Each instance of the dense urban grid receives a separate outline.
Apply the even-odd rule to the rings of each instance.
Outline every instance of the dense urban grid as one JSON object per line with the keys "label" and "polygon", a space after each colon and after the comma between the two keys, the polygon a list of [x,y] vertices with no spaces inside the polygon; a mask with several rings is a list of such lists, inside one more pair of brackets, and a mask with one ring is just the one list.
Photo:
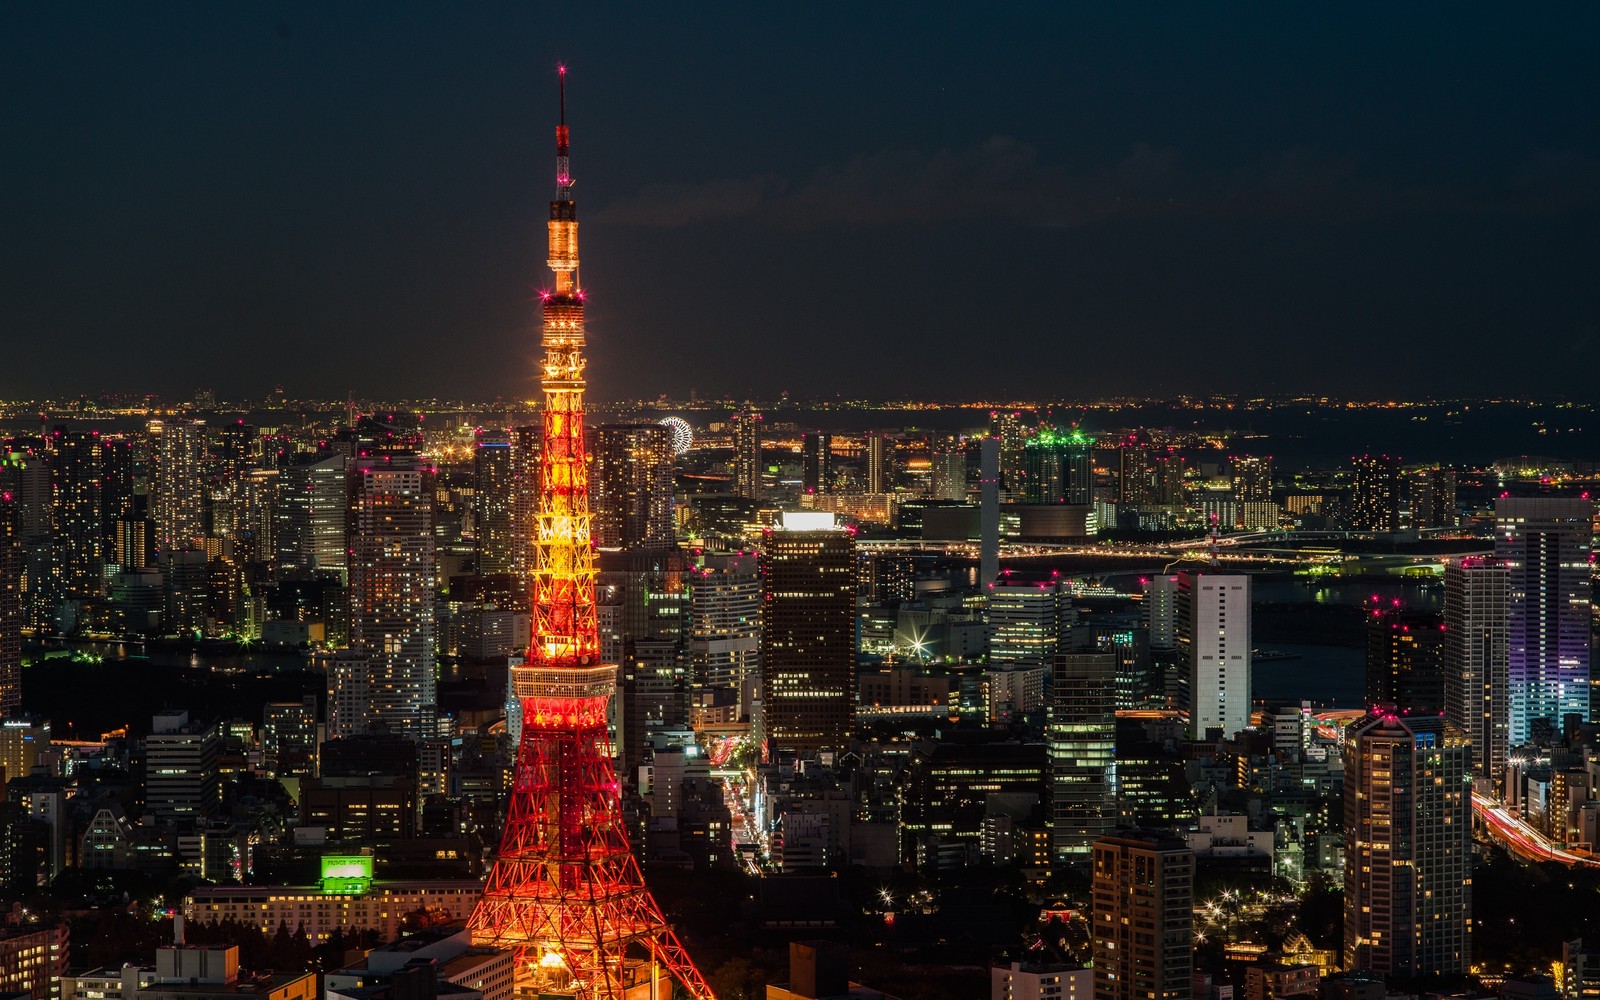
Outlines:
{"label": "dense urban grid", "polygon": [[[548,234],[553,286],[541,294],[543,398],[522,402],[247,399],[104,396],[0,404],[0,995],[46,1000],[498,1000],[581,997],[1197,1000],[1502,996],[1512,1000],[1600,998],[1600,679],[1592,674],[1592,558],[1600,464],[1561,455],[1583,446],[1588,405],[1505,400],[1359,402],[1321,398],[936,402],[662,399],[597,407],[586,401],[585,311],[564,102]],[[1514,446],[1553,440],[1558,457],[1488,454],[1471,421],[1529,428]]]}

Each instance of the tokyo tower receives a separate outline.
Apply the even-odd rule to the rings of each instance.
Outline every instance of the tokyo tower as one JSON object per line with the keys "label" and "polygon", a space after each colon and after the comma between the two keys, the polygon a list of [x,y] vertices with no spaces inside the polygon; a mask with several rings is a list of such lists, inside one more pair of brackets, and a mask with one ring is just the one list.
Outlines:
{"label": "tokyo tower", "polygon": [[556,198],[550,205],[547,246],[556,286],[543,296],[543,445],[535,518],[531,640],[523,665],[511,667],[512,690],[522,709],[522,732],[500,851],[469,922],[475,944],[515,950],[518,995],[613,1000],[670,997],[672,981],[693,1000],[714,1000],[714,996],[652,898],[628,844],[607,730],[607,707],[615,685],[616,665],[601,663],[595,594],[596,566],[591,536],[584,424],[584,292],[578,279],[578,226],[570,172],[564,66],[560,68],[561,118],[557,129]]}

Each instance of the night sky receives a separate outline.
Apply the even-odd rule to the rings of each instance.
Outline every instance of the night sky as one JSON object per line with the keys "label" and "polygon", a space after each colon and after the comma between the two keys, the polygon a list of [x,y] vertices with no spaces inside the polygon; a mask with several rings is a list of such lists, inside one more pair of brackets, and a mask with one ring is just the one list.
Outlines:
{"label": "night sky", "polygon": [[0,4],[0,399],[117,391],[258,398],[279,382],[294,396],[530,396],[552,168],[556,61],[567,62],[595,395],[605,398],[712,395],[1092,397],[1189,391],[1423,396],[1497,392],[1589,398],[1600,349],[1600,5],[1282,5],[826,4],[440,4]]}

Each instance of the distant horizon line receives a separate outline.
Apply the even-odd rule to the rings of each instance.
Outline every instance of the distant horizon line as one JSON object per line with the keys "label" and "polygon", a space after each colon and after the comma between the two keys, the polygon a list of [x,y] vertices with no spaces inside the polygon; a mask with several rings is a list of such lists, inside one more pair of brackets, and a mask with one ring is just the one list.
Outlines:
{"label": "distant horizon line", "polygon": [[[1359,397],[1324,393],[1310,394],[1179,393],[1168,395],[1030,399],[891,398],[784,396],[774,398],[720,397],[590,399],[590,409],[689,410],[752,409],[988,410],[1109,409],[1160,407],[1201,410],[1264,409],[1307,406],[1347,409],[1396,409],[1460,405],[1593,408],[1597,403],[1557,394],[1546,397],[1519,396],[1425,396],[1410,398]],[[67,399],[51,398],[0,400],[0,419],[11,420],[57,416],[80,416],[86,412],[113,415],[242,412],[290,408],[375,410],[384,409],[538,411],[539,400],[476,399],[429,396],[295,398],[285,395],[235,399],[168,398],[156,393],[109,392]]]}

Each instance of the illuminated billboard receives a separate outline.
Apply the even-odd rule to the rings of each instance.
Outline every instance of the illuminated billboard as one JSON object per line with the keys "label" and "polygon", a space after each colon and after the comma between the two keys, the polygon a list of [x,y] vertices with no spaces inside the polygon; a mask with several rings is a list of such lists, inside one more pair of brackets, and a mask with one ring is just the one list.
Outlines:
{"label": "illuminated billboard", "polygon": [[320,883],[323,893],[361,894],[367,891],[373,878],[373,858],[366,855],[324,855],[321,860],[321,874]]}

